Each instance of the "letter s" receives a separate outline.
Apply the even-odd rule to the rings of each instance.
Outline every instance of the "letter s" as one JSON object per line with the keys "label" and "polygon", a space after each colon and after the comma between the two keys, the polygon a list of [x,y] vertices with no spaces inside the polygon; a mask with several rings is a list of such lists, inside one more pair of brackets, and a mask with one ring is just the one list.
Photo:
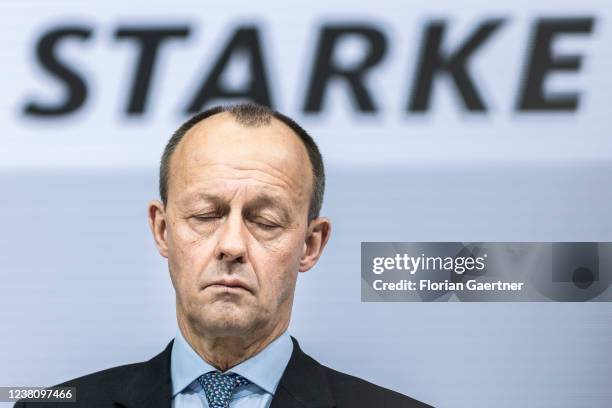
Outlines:
{"label": "letter s", "polygon": [[67,91],[65,99],[59,103],[54,105],[46,105],[36,101],[31,101],[26,104],[24,108],[24,114],[32,116],[59,116],[68,114],[75,111],[81,107],[86,99],[87,89],[85,82],[77,73],[69,68],[59,60],[56,51],[57,46],[64,40],[72,37],[81,40],[87,39],[91,36],[92,30],[86,27],[72,26],[63,26],[51,30],[43,35],[38,42],[36,49],[36,54],[41,66],[63,83]]}

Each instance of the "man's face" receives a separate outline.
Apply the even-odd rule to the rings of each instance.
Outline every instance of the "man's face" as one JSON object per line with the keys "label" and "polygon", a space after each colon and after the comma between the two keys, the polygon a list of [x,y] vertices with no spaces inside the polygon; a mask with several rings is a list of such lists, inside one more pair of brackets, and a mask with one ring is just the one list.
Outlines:
{"label": "man's face", "polygon": [[167,258],[172,281],[176,292],[178,317],[199,335],[229,336],[282,331],[288,325],[298,271],[306,271],[316,263],[329,234],[329,222],[321,218],[308,225],[307,218],[313,182],[310,164],[305,147],[291,129],[275,119],[268,126],[246,127],[234,121],[230,113],[219,113],[195,125],[184,137],[171,158],[167,205],[164,209],[159,202],[152,202],[149,208],[150,222],[160,253]]}

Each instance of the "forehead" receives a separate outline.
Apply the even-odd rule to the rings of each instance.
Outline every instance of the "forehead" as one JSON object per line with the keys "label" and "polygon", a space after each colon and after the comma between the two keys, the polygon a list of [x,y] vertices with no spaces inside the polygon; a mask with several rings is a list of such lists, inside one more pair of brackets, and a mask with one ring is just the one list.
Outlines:
{"label": "forehead", "polygon": [[312,173],[306,149],[297,135],[283,123],[273,118],[269,125],[249,127],[238,124],[229,113],[224,112],[212,116],[197,124],[187,132],[177,147],[171,159],[168,195],[183,200],[201,196],[202,193],[215,194],[231,193],[232,188],[243,187],[247,191],[268,196],[289,199],[298,203],[304,200],[309,201],[312,182]]}

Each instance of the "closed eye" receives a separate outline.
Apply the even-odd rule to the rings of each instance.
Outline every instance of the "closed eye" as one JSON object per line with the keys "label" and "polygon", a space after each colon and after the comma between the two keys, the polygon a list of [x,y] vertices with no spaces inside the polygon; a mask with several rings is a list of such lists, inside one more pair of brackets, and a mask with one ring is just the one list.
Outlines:
{"label": "closed eye", "polygon": [[271,230],[277,228],[279,227],[275,225],[261,224],[263,223],[261,223],[257,223],[261,228]]}
{"label": "closed eye", "polygon": [[202,221],[212,221],[217,220],[222,218],[221,216],[217,215],[200,215],[198,216],[194,216],[195,219]]}
{"label": "closed eye", "polygon": [[268,230],[272,230],[278,228],[279,228],[279,226],[275,224],[267,222],[257,221],[252,221],[254,224],[263,229]]}

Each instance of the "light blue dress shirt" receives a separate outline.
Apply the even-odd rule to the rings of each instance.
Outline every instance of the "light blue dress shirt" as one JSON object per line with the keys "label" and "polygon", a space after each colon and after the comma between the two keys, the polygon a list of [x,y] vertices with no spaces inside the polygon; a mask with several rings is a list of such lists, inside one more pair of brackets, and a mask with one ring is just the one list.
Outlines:
{"label": "light blue dress shirt", "polygon": [[[286,330],[282,335],[277,338],[257,354],[228,370],[249,380],[252,384],[237,387],[232,395],[229,405],[230,408],[269,408],[279,382],[293,351],[293,343]],[[197,379],[203,374],[210,371],[216,371],[215,367],[211,365],[199,356],[185,339],[179,329],[174,340],[171,352],[172,408],[210,408],[203,390]]]}

